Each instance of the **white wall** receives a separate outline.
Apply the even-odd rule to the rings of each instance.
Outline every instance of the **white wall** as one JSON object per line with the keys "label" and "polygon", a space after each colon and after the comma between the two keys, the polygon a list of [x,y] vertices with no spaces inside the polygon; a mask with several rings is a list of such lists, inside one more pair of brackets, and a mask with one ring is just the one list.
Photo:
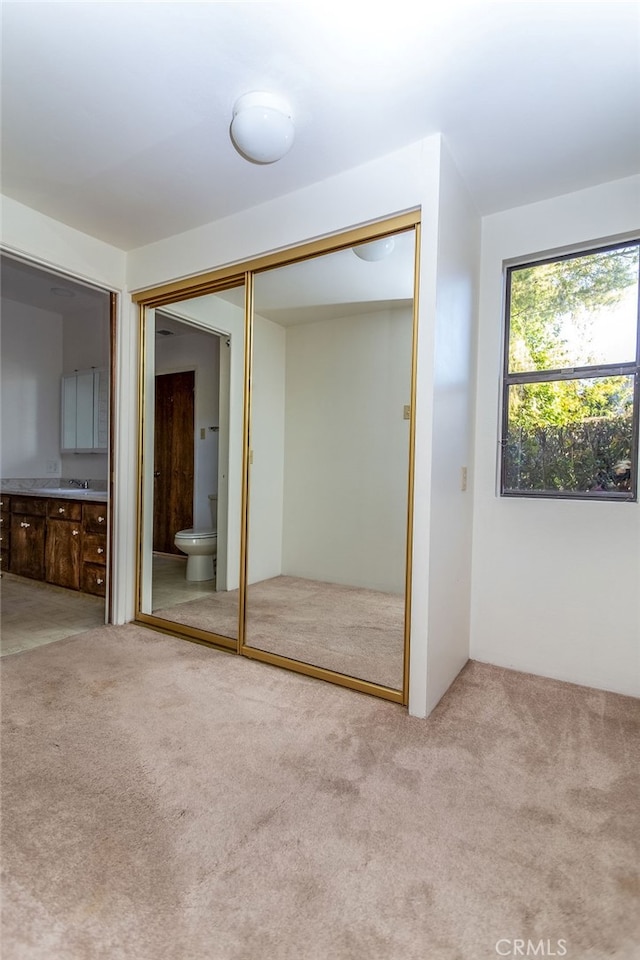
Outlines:
{"label": "white wall", "polygon": [[[23,363],[25,382],[19,386],[22,402],[19,431],[14,430],[16,408],[14,398],[7,395],[7,402],[3,406],[6,414],[12,409],[14,414],[6,419],[2,455],[3,466],[11,470],[11,477],[34,478],[78,478],[98,481],[102,488],[106,488],[108,467],[106,454],[62,454],[60,448],[61,375],[76,369],[88,369],[92,366],[109,368],[109,298],[105,293],[104,317],[100,318],[91,317],[88,322],[59,313],[48,312],[3,299],[1,312],[6,318],[2,331],[3,362],[8,373],[10,365],[14,379],[12,390],[16,388]],[[33,370],[43,369],[43,381],[38,387],[38,404],[30,402],[27,395],[33,382]],[[35,416],[43,417],[42,424],[34,420]],[[56,464],[55,469],[48,469],[51,462]],[[57,377],[57,391],[53,388]]]}
{"label": "white wall", "polygon": [[248,582],[252,583],[280,575],[282,571],[284,451],[285,409],[285,332],[284,328],[260,316],[255,316],[254,325],[252,396],[250,442],[254,460],[250,468],[248,563]]}
{"label": "white wall", "polygon": [[127,256],[125,252],[42,214],[2,194],[0,198],[2,237],[2,245],[5,250],[27,258],[37,263],[112,291],[119,291],[124,285]]}
{"label": "white wall", "polygon": [[[426,670],[426,686],[415,684],[409,710],[418,715],[431,712],[469,657],[469,632],[471,572],[473,433],[476,304],[480,233],[480,221],[467,190],[443,142],[440,158],[437,210],[431,214],[437,221],[437,237],[429,255],[424,249],[420,297],[435,310],[435,319],[420,344],[418,382],[420,398],[417,411],[414,559],[412,602],[412,624],[426,620],[427,640],[425,662],[420,647],[412,645],[412,671]],[[428,539],[428,575],[425,580],[420,554],[425,533]],[[462,491],[461,468],[467,467],[468,489]],[[427,475],[421,489],[420,477]]]}
{"label": "white wall", "polygon": [[283,573],[291,575],[397,593],[405,591],[409,421],[403,418],[403,407],[410,403],[412,309],[406,306],[361,315],[301,324],[287,329]]}
{"label": "white wall", "polygon": [[[109,374],[110,356],[110,308],[109,297],[106,292],[101,316],[97,314],[88,318],[64,316],[63,321],[63,374],[71,373],[77,370],[88,370],[93,367],[105,369],[107,378]],[[75,454],[67,453],[60,456],[62,477],[94,480],[99,482],[106,489],[108,470],[108,454]]]}
{"label": "white wall", "polygon": [[639,228],[640,176],[493,215],[483,220],[475,463],[471,658],[502,666],[631,695],[640,695],[640,508],[637,503],[499,498],[496,481],[503,318],[503,260],[531,256],[623,236]]}
{"label": "white wall", "polygon": [[99,367],[108,368],[110,356],[109,299],[105,292],[104,303],[100,316],[97,312],[88,321],[82,317],[65,316],[63,326],[63,373],[71,373],[75,370],[86,370],[92,367]]}
{"label": "white wall", "polygon": [[1,373],[2,447],[0,471],[3,478],[43,478],[53,473],[48,468],[49,462],[56,462],[58,476],[60,467],[60,427],[61,393],[60,381],[63,359],[63,329],[61,316],[3,298],[1,306]]}

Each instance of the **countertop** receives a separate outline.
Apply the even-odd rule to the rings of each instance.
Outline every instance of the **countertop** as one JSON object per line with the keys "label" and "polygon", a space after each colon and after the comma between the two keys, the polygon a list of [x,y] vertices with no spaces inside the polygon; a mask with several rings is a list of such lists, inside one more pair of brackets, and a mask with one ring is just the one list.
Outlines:
{"label": "countertop", "polygon": [[4,483],[1,488],[0,493],[5,495],[48,497],[54,499],[67,499],[94,502],[107,502],[108,496],[106,491],[68,487],[29,487],[18,484]]}

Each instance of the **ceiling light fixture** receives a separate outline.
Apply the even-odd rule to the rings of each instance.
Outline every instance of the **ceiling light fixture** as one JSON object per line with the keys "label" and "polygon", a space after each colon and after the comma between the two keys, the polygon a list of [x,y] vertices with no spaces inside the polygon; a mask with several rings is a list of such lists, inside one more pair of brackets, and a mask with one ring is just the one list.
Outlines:
{"label": "ceiling light fixture", "polygon": [[395,245],[394,237],[384,237],[379,239],[361,244],[352,248],[354,253],[361,259],[367,261],[379,261],[391,254]]}
{"label": "ceiling light fixture", "polygon": [[259,164],[269,164],[281,159],[290,149],[293,144],[295,129],[289,105],[285,100],[273,94],[262,92],[252,92],[241,96],[234,105],[230,131],[232,142],[240,154],[246,159]]}

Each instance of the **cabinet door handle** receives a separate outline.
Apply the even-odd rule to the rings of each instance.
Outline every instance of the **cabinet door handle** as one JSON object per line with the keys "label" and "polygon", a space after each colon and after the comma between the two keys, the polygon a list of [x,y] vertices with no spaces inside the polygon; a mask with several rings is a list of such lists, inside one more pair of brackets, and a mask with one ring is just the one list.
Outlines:
{"label": "cabinet door handle", "polygon": [[32,525],[30,523],[26,522],[21,522],[20,526],[24,528],[28,528]]}
{"label": "cabinet door handle", "polygon": [[73,537],[74,536],[78,536],[79,534],[79,530],[74,529],[72,532]]}
{"label": "cabinet door handle", "polygon": [[103,523],[105,518],[101,516],[100,515],[97,519],[98,523]]}
{"label": "cabinet door handle", "polygon": [[58,508],[58,513],[60,514],[64,514],[65,512],[65,508]]}
{"label": "cabinet door handle", "polygon": [[98,547],[97,549],[97,553],[100,554],[102,554],[104,552],[104,548]]}
{"label": "cabinet door handle", "polygon": [[98,577],[96,581],[98,585],[100,585],[104,582],[103,579],[99,578]]}

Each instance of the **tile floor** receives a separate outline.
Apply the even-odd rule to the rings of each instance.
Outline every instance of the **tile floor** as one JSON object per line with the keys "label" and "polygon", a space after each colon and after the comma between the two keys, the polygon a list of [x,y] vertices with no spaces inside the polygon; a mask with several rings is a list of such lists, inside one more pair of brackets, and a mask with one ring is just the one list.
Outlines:
{"label": "tile floor", "polygon": [[[0,657],[31,649],[103,625],[105,621],[105,603],[104,599],[4,572],[0,581]],[[185,580],[186,558],[155,555],[153,559],[153,610],[160,609],[179,603],[209,595],[215,588],[215,581],[189,582]]]}
{"label": "tile floor", "polygon": [[0,656],[5,656],[37,647],[103,625],[105,621],[105,599],[5,573],[0,580]]}
{"label": "tile floor", "polygon": [[152,602],[153,610],[160,610],[175,604],[208,596],[215,591],[215,580],[196,582],[185,580],[186,564],[186,558],[169,556],[165,554],[153,554],[153,579]]}

